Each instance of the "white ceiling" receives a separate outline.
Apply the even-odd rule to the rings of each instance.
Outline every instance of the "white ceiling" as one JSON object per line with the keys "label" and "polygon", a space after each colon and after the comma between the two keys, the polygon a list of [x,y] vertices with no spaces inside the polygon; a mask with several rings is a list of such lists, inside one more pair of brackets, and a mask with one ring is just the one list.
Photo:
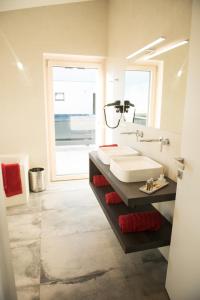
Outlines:
{"label": "white ceiling", "polygon": [[92,0],[0,0],[0,12],[5,11],[21,9],[27,8],[44,6],[60,4],[68,3],[81,2],[90,1],[94,1]]}

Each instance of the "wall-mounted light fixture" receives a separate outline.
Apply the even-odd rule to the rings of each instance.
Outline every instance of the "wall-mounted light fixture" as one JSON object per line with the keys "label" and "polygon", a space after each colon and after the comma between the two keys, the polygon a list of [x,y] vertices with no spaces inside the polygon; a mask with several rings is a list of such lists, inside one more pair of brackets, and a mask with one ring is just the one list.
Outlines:
{"label": "wall-mounted light fixture", "polygon": [[159,55],[167,52],[171,50],[179,47],[188,43],[190,41],[188,40],[184,40],[171,44],[168,45],[155,51],[154,53],[150,54],[147,55],[143,57],[143,60],[148,60],[155,57]]}
{"label": "wall-mounted light fixture", "polygon": [[165,38],[163,37],[159,37],[159,38],[148,44],[142,48],[131,54],[126,57],[126,59],[130,59],[145,51],[145,50],[149,50],[153,47],[159,44],[165,40]]}

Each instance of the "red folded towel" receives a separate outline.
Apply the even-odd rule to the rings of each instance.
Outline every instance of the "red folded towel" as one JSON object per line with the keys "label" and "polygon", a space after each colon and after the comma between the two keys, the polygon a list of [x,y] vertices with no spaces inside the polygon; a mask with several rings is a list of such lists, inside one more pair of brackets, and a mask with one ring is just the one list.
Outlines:
{"label": "red folded towel", "polygon": [[123,202],[119,195],[115,192],[109,192],[111,193],[106,193],[105,196],[106,203],[109,205],[112,204],[118,204]]}
{"label": "red folded towel", "polygon": [[19,164],[1,164],[2,170],[3,183],[6,196],[9,197],[20,194],[22,194],[22,186],[20,172],[20,168]]}
{"label": "red folded towel", "polygon": [[120,215],[118,220],[120,228],[123,233],[133,232],[148,231],[155,231],[159,230],[162,224],[162,217],[160,213],[156,211],[146,211],[148,212],[129,213],[131,214],[124,215]]}
{"label": "red folded towel", "polygon": [[110,185],[109,184],[109,183],[103,175],[96,175],[94,176],[93,177],[93,184],[97,187],[101,187]]}
{"label": "red folded towel", "polygon": [[103,147],[118,147],[118,144],[111,144],[109,145],[103,145],[99,146],[100,148]]}

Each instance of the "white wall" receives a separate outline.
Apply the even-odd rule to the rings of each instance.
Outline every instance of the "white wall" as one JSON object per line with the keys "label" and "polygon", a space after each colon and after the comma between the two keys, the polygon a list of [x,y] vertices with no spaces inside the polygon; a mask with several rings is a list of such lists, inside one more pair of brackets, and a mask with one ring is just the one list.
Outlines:
{"label": "white wall", "polygon": [[[43,53],[56,53],[105,56],[108,49],[107,74],[109,78],[107,86],[112,86],[106,100],[112,101],[123,97],[123,80],[122,71],[124,67],[124,59],[126,55],[142,46],[160,35],[165,35],[170,39],[179,38],[189,34],[190,12],[191,0],[166,1],[160,0],[147,1],[143,0],[138,1],[130,0],[109,0],[109,24],[107,28],[107,0],[97,0],[87,2],[28,9],[0,13],[0,63],[1,67],[0,74],[0,154],[26,152],[30,155],[30,166],[40,165],[46,167],[47,163],[46,147],[47,139],[45,120],[44,83],[42,59]],[[18,59],[23,63],[25,69],[23,73],[15,67]]]}
{"label": "white wall", "polygon": [[1,0],[0,3],[0,11],[6,11],[20,9],[35,7],[45,6],[49,5],[53,5],[67,3],[79,2],[88,1],[95,1],[93,0],[28,0],[30,1],[24,0]]}
{"label": "white wall", "polygon": [[[109,101],[123,98],[124,94],[124,71],[130,63],[134,63],[134,59],[130,60],[126,60],[127,55],[131,54],[161,36],[166,37],[166,41],[161,46],[183,39],[188,38],[190,34],[191,6],[192,0],[154,0],[150,1],[142,0],[109,0],[108,30],[108,48],[107,71],[109,79],[113,81],[113,100],[107,95]],[[162,100],[161,129],[177,132],[181,132],[183,110],[185,97],[185,91],[183,87],[185,84],[185,73],[177,80],[172,72],[183,64],[187,58],[188,52],[188,47],[186,46],[179,50],[178,56],[174,60],[174,55],[169,54],[165,56],[165,61],[173,65],[170,73],[167,67],[163,69],[165,70],[164,92]],[[174,118],[171,122],[166,116],[171,115],[174,113]],[[171,89],[168,88],[171,84]]]}
{"label": "white wall", "polygon": [[[160,36],[165,36],[169,42],[189,37],[190,33],[190,23],[191,17],[192,1],[188,0],[181,1],[167,0],[158,0],[148,1],[142,0],[138,1],[130,0],[123,1],[119,0],[109,0],[109,7],[108,30],[109,33],[108,46],[107,75],[107,101],[111,101],[119,99],[123,99],[123,92],[124,82],[123,71],[127,67],[127,62],[125,58],[128,54],[132,53]],[[140,127],[143,130],[145,138],[158,138],[162,136],[170,139],[170,146],[166,147],[160,153],[159,143],[138,143],[134,135],[120,135],[119,132],[128,130],[133,131],[140,128],[139,126],[131,124],[122,124],[118,130],[107,130],[107,141],[116,142],[120,144],[127,144],[141,151],[141,153],[147,155],[160,162],[166,167],[166,174],[172,179],[176,179],[176,166],[174,160],[175,157],[180,156],[181,132],[181,122],[171,122],[171,118],[176,118],[179,111],[174,112],[175,107],[171,105],[172,109],[170,114],[168,110],[163,113],[168,117],[169,124],[175,123],[179,127],[172,131],[172,127],[165,124],[164,129],[159,129]],[[161,203],[157,205],[158,209],[171,221],[173,217],[174,202],[168,202],[166,203]],[[168,256],[169,247],[163,247],[161,250],[166,259]],[[170,96],[165,94],[165,101],[171,101]],[[183,113],[184,100],[179,114]],[[185,54],[189,49],[184,49]]]}
{"label": "white wall", "polygon": [[[44,89],[43,66],[43,53],[56,53],[105,56],[106,52],[107,0],[98,0],[86,2],[61,5],[28,9],[0,13],[0,119],[0,154],[23,152],[28,153],[30,158],[30,167],[37,166],[47,167],[47,156],[46,152],[47,136],[45,124],[45,110]],[[17,58],[24,64],[24,71],[17,70],[16,63]]]}
{"label": "white wall", "polygon": [[200,221],[199,215],[200,207],[199,185],[200,173],[200,161],[199,157],[200,149],[199,131],[200,109],[200,100],[199,102],[200,88],[199,82],[200,74],[200,62],[199,58],[200,48],[200,37],[199,33],[200,23],[200,0],[194,0],[193,8],[190,47],[188,79],[186,102],[184,117],[182,145],[181,153],[185,161],[185,169],[183,175],[183,179],[179,182],[177,192],[177,197],[175,205],[174,218],[168,268],[166,286],[171,300],[200,300],[200,233],[199,235]]}
{"label": "white wall", "polygon": [[192,0],[153,0],[149,1],[143,0],[109,0],[109,9],[108,30],[109,34],[108,45],[108,56],[114,58],[122,58],[139,49],[150,42],[161,36],[165,36],[169,42],[169,40],[173,41],[179,39],[186,38],[189,36],[190,32],[191,6]]}
{"label": "white wall", "polygon": [[[188,53],[189,45],[185,45],[173,50],[166,53],[160,56],[163,62],[163,83],[162,94],[161,109],[160,128],[177,133],[181,133],[183,124],[183,118],[185,102],[186,87],[187,77],[187,73]],[[181,71],[181,76],[177,76],[179,71]],[[171,115],[171,118],[168,116]]]}

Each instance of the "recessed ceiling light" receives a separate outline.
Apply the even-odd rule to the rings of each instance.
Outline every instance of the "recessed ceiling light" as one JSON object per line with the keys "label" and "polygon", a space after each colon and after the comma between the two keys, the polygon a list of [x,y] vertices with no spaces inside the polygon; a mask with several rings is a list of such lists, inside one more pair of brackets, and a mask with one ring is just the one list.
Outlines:
{"label": "recessed ceiling light", "polygon": [[163,37],[161,37],[159,38],[147,45],[135,52],[127,56],[126,59],[130,59],[139,54],[145,51],[146,50],[150,49],[156,45],[164,41],[166,39]]}

